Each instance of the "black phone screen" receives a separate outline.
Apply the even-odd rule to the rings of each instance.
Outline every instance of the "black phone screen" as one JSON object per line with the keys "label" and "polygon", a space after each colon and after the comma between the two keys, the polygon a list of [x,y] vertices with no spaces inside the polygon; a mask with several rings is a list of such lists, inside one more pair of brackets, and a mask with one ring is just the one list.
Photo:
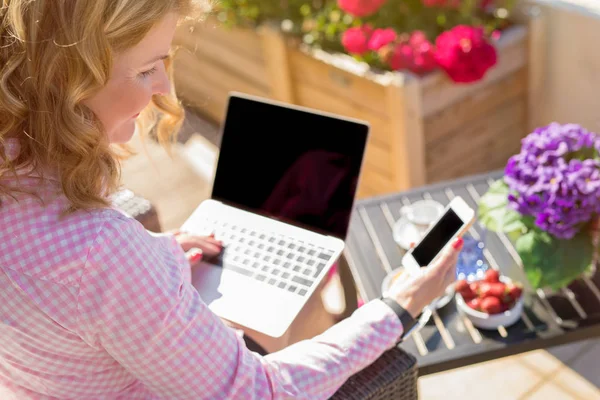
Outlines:
{"label": "black phone screen", "polygon": [[441,218],[437,223],[413,250],[412,255],[420,266],[424,267],[428,266],[437,255],[446,245],[451,238],[460,230],[463,225],[463,221],[459,217],[452,209],[449,209]]}

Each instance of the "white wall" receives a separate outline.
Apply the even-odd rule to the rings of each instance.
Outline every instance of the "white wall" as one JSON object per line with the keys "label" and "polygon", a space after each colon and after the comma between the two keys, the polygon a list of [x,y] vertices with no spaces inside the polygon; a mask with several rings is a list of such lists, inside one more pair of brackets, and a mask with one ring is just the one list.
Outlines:
{"label": "white wall", "polygon": [[536,0],[535,3],[541,5],[546,18],[546,38],[545,91],[539,114],[540,123],[547,123],[553,121],[564,123],[570,122],[582,124],[586,128],[600,133],[600,0]]}

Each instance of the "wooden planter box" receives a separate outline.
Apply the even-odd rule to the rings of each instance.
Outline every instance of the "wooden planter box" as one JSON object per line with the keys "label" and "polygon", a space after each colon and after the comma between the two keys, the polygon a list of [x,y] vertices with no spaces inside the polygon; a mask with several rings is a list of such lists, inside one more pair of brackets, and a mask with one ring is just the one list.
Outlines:
{"label": "wooden planter box", "polygon": [[520,140],[535,124],[535,105],[542,85],[539,51],[543,29],[542,18],[533,18],[526,24],[513,27],[506,31],[498,43],[499,63],[482,81],[468,85],[455,85],[440,71],[421,78],[405,73],[377,73],[348,56],[305,49],[282,37],[276,30],[265,28],[257,30],[221,29],[212,21],[196,27],[193,32],[184,26],[177,35],[176,42],[183,47],[175,62],[175,81],[178,92],[184,101],[218,122],[223,121],[228,91],[235,90],[367,120],[372,126],[359,192],[359,198],[393,192],[441,180],[502,168],[509,157],[520,149]]}

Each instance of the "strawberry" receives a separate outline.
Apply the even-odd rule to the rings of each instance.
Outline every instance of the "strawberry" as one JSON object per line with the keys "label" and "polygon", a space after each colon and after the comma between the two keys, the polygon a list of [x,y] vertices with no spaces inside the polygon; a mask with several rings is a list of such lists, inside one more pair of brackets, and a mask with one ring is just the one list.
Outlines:
{"label": "strawberry", "polygon": [[476,281],[477,282],[473,282],[469,285],[472,293],[473,293],[476,295],[478,295],[479,294],[480,282]]}
{"label": "strawberry", "polygon": [[484,282],[486,283],[481,284],[479,293],[480,297],[484,298],[489,297],[495,297],[499,299],[499,300],[503,300],[506,295],[506,285],[503,283],[497,282],[499,283],[490,283]]}
{"label": "strawberry", "polygon": [[466,301],[471,299],[475,297],[475,293],[471,290],[469,283],[465,280],[461,280],[456,282],[455,288],[456,292],[460,294],[463,298]]}
{"label": "strawberry", "polygon": [[492,283],[496,283],[500,282],[499,277],[500,279],[500,275],[498,271],[493,269],[490,269],[485,272],[485,276],[483,280],[486,282]]}
{"label": "strawberry", "polygon": [[520,298],[522,294],[522,290],[523,290],[521,286],[513,283],[511,283],[507,285],[507,295],[512,301],[516,301]]}
{"label": "strawberry", "polygon": [[469,307],[474,310],[479,311],[481,310],[481,299],[479,298],[474,298],[466,302],[468,307]]}
{"label": "strawberry", "polygon": [[481,301],[481,310],[486,313],[491,314],[496,314],[500,313],[502,309],[502,305],[500,299],[496,297],[487,297],[482,300]]}

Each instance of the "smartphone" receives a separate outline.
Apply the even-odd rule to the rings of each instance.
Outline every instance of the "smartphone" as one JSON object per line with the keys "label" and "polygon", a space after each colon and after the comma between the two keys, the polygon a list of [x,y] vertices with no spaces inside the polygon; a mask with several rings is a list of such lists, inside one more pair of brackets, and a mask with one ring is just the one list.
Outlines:
{"label": "smartphone", "polygon": [[423,237],[418,244],[406,253],[403,258],[403,266],[408,269],[413,271],[417,271],[422,267],[426,267],[438,258],[447,245],[452,242],[456,238],[465,234],[475,221],[475,211],[458,195],[449,203],[437,221],[433,223],[425,233]]}

